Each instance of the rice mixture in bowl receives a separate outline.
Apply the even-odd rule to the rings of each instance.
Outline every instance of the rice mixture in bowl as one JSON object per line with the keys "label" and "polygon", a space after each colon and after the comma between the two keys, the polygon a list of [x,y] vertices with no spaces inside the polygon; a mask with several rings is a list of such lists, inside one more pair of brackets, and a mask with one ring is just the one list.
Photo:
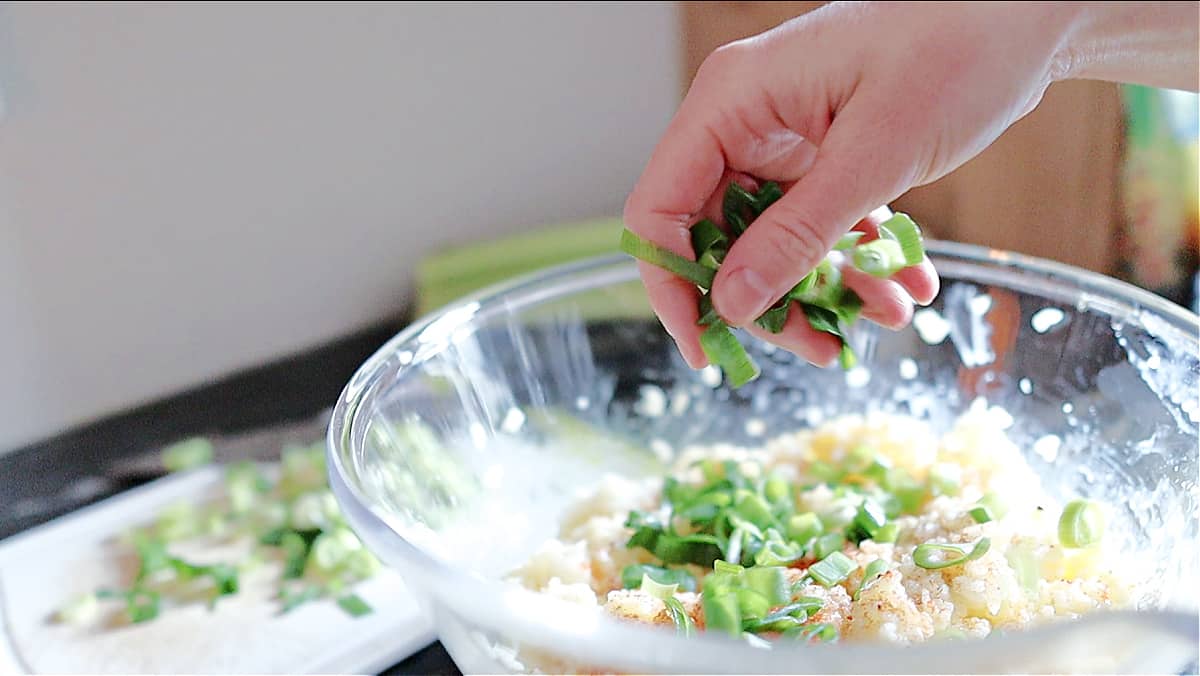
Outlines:
{"label": "rice mixture in bowl", "polygon": [[1108,550],[1115,540],[1104,536],[1105,506],[1081,498],[1062,505],[1050,497],[1004,430],[1013,420],[1001,409],[975,406],[940,438],[923,421],[890,415],[845,416],[813,429],[777,437],[758,449],[722,445],[688,448],[677,456],[667,476],[637,481],[609,474],[565,516],[558,539],[547,541],[510,579],[530,589],[602,609],[628,621],[675,626],[682,633],[719,630],[758,644],[770,641],[878,641],[907,644],[938,638],[976,638],[1103,609],[1131,606],[1138,598],[1138,582]]}

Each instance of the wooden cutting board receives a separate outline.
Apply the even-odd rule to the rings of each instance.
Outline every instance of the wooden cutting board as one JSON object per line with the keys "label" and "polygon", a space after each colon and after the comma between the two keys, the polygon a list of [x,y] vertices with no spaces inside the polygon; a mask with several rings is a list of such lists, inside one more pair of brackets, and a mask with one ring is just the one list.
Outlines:
{"label": "wooden cutting board", "polygon": [[[111,537],[151,518],[162,508],[181,499],[202,501],[220,488],[221,468],[209,467],[183,474],[170,475],[0,543],[0,674],[29,673],[215,674],[220,673],[378,673],[434,641],[433,627],[398,575],[388,570],[358,586],[355,591],[375,609],[374,613],[352,619],[329,600],[308,603],[283,616],[272,597],[280,570],[268,564],[242,576],[239,594],[223,598],[211,612],[204,603],[171,608],[152,621],[136,625],[106,626],[102,618],[85,627],[56,624],[51,619],[57,609],[74,597],[102,586],[118,587],[128,580],[130,561],[123,560]],[[200,559],[220,552],[178,552],[182,555]]]}

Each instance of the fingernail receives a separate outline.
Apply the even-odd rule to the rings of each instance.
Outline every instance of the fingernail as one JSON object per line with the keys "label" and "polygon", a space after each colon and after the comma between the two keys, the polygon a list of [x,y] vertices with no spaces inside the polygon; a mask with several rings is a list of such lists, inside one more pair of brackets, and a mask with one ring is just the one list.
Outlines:
{"label": "fingernail", "polygon": [[761,275],[749,268],[741,268],[731,273],[727,279],[714,290],[714,304],[720,316],[733,325],[745,324],[763,312],[773,302],[771,289]]}

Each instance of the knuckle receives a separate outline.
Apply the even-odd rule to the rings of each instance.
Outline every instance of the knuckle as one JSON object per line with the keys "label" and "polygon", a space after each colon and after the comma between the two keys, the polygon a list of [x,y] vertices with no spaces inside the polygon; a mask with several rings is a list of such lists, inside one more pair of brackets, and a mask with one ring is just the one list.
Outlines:
{"label": "knuckle", "polygon": [[794,206],[784,202],[780,202],[772,207],[776,212],[773,217],[775,227],[765,230],[766,244],[771,250],[777,251],[788,263],[801,266],[804,273],[815,266],[831,247],[826,237],[813,219]]}
{"label": "knuckle", "polygon": [[705,84],[714,80],[724,79],[732,71],[736,69],[746,56],[748,49],[742,41],[737,41],[722,45],[713,50],[702,62],[693,81],[699,84]]}

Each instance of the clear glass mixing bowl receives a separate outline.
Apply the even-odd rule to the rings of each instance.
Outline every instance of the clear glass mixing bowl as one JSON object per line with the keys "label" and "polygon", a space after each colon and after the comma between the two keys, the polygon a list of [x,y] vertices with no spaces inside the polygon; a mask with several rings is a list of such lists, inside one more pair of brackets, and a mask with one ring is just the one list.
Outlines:
{"label": "clear glass mixing bowl", "polygon": [[[620,255],[555,268],[461,300],[411,325],[364,363],[337,403],[328,436],[331,483],[342,508],[371,551],[400,571],[425,604],[449,653],[465,673],[528,671],[527,655],[557,656],[573,664],[627,672],[880,673],[1086,671],[1176,672],[1196,668],[1197,618],[1200,317],[1128,285],[1061,265],[969,246],[931,243],[931,255],[944,281],[940,297],[905,330],[893,332],[860,322],[853,335],[862,366],[849,372],[811,367],[789,353],[750,338],[748,347],[763,367],[762,378],[734,392],[710,371],[693,371],[684,364],[647,304],[632,261]],[[975,641],[942,641],[907,647],[887,645],[777,645],[765,651],[720,635],[680,638],[671,630],[622,623],[599,613],[504,584],[501,579],[557,531],[560,516],[577,489],[591,486],[604,471],[640,477],[661,469],[661,456],[693,442],[749,444],[844,413],[899,412],[926,419],[940,431],[978,398],[1006,408],[1016,421],[1009,431],[1056,497],[1092,496],[1114,505],[1113,535],[1155,578],[1157,597],[1135,611],[1111,612]]]}

